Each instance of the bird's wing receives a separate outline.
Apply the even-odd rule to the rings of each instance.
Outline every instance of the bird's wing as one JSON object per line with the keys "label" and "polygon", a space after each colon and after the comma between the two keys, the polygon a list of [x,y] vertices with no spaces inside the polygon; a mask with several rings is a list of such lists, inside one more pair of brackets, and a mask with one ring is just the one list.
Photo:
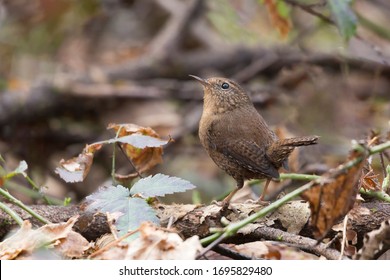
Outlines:
{"label": "bird's wing", "polygon": [[[219,119],[211,122],[206,132],[207,144],[209,148],[215,150],[249,171],[263,175],[266,177],[279,178],[279,172],[269,159],[266,152],[266,147],[263,147],[249,138],[253,137],[251,130],[242,125],[240,126],[235,125],[235,121],[230,122],[221,122]],[[234,137],[228,137],[224,136],[229,127],[234,127]]]}
{"label": "bird's wing", "polygon": [[241,166],[246,169],[254,173],[258,173],[270,177],[275,178],[279,178],[279,173],[277,169],[271,162],[268,158],[265,150],[259,146],[254,142],[246,140],[242,140],[225,141],[224,144],[218,146],[217,150],[233,161],[234,161]]}

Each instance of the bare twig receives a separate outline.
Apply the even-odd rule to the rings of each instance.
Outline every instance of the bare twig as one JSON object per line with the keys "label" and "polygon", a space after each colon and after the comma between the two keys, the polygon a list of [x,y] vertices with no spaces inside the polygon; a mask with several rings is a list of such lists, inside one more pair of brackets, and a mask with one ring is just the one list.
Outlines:
{"label": "bare twig", "polygon": [[310,14],[311,14],[317,17],[330,24],[335,25],[335,22],[330,18],[326,16],[321,13],[316,11],[313,8],[316,6],[309,4],[310,5],[306,4],[300,3],[294,0],[284,0],[284,2],[285,2],[293,6],[294,6],[298,7],[303,10]]}
{"label": "bare twig", "polygon": [[344,254],[344,253],[346,242],[347,232],[346,234],[347,229],[348,217],[348,215],[345,215],[344,219],[343,224],[342,239],[341,248],[339,259],[341,260]]}
{"label": "bare twig", "polygon": [[264,226],[256,229],[252,234],[256,239],[265,238],[263,239],[279,241],[282,240],[285,244],[294,246],[309,252],[326,257],[328,259],[335,260],[339,259],[340,254],[337,250],[329,248],[323,243],[319,243],[315,240],[286,232],[281,230]]}

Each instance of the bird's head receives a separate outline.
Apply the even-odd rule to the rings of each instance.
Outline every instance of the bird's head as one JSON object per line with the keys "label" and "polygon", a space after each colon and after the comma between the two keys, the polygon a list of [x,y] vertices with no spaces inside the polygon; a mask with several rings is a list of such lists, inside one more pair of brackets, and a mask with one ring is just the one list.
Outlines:
{"label": "bird's head", "polygon": [[220,111],[230,111],[236,108],[243,107],[243,106],[252,105],[252,103],[249,97],[243,89],[235,82],[231,80],[225,78],[215,77],[205,79],[195,76],[189,75],[198,81],[203,85],[204,91],[204,104],[205,108],[212,105],[216,109]]}

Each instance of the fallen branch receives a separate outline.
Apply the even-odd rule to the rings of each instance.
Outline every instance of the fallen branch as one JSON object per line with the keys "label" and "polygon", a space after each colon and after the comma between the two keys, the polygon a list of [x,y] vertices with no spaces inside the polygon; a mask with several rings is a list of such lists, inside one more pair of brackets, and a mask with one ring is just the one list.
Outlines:
{"label": "fallen branch", "polygon": [[324,243],[317,243],[317,241],[313,239],[289,233],[275,228],[265,227],[258,227],[251,235],[257,239],[264,239],[269,240],[280,241],[290,246],[296,247],[300,249],[314,254],[323,256],[331,260],[338,260],[340,256],[340,252],[334,249],[330,248]]}
{"label": "fallen branch", "polygon": [[[221,219],[220,207],[213,205],[204,206],[186,205],[165,205],[161,204],[156,207],[159,218],[160,216],[162,226],[166,226],[170,217],[174,217],[172,227],[186,238],[196,235],[200,236],[201,238],[209,235],[212,228],[222,228]],[[29,207],[53,223],[57,223],[67,221],[71,216],[80,215],[80,217],[75,225],[76,230],[89,240],[93,240],[110,231],[105,213],[86,213],[77,206],[58,206],[34,205]],[[357,211],[353,217],[350,217],[351,229],[357,232],[358,239],[362,240],[365,234],[379,227],[382,222],[389,219],[390,213],[390,203],[376,202],[368,202],[361,205],[361,211]],[[242,213],[246,213],[254,211],[258,211],[260,205],[242,204],[233,204],[235,211],[227,210],[223,215],[232,221],[241,219]],[[0,222],[3,226],[0,229],[0,238],[2,238],[13,228],[18,225],[6,212],[0,211]],[[16,212],[23,220],[27,219],[31,221],[33,225],[38,226],[42,225],[25,212],[15,205],[7,204],[9,208]],[[312,236],[311,229],[306,226],[300,232],[305,236]],[[253,239],[257,237],[252,235],[257,229],[248,233],[246,237]],[[271,226],[274,228],[282,229],[280,222],[275,223]],[[290,209],[288,215],[294,216],[301,215]]]}

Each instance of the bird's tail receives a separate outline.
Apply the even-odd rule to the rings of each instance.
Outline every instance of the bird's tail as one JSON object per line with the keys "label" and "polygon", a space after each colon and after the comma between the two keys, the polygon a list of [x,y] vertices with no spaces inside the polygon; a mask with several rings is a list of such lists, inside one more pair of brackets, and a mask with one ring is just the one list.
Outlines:
{"label": "bird's tail", "polygon": [[268,148],[267,153],[268,158],[277,166],[281,166],[282,165],[287,164],[287,159],[295,147],[302,146],[317,144],[319,137],[317,136],[304,136],[302,137],[297,137],[278,140],[275,142]]}
{"label": "bird's tail", "polygon": [[305,136],[301,137],[297,137],[284,139],[276,141],[275,144],[280,147],[290,147],[305,146],[310,145],[317,144],[319,137],[317,136]]}

